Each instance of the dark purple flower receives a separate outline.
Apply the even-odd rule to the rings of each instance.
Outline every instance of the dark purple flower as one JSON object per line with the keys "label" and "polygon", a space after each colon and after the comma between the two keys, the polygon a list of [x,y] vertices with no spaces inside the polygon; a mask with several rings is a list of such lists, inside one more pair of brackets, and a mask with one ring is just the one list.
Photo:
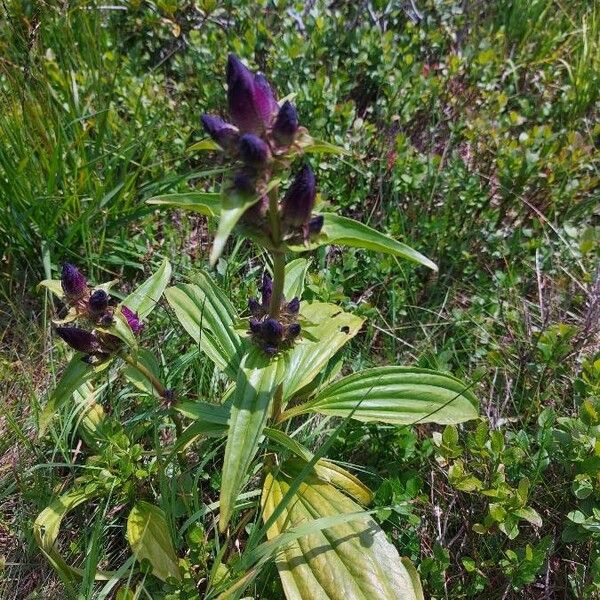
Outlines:
{"label": "dark purple flower", "polygon": [[234,126],[222,120],[221,118],[207,114],[202,116],[201,119],[202,124],[205,130],[215,142],[225,150],[230,150],[234,149],[239,137],[238,129]]}
{"label": "dark purple flower", "polygon": [[248,173],[244,171],[240,171],[235,174],[233,178],[233,187],[238,191],[244,194],[255,194],[255,187],[254,178]]}
{"label": "dark purple flower", "polygon": [[309,221],[312,209],[314,205],[316,194],[316,182],[314,174],[310,167],[307,163],[299,172],[290,186],[287,191],[282,202],[282,216],[283,220],[287,225],[296,226],[304,225]]}
{"label": "dark purple flower", "polygon": [[75,300],[80,298],[85,292],[87,288],[87,281],[85,277],[74,265],[65,262],[62,266],[61,281],[61,285],[64,292],[68,299]]}
{"label": "dark purple flower", "polygon": [[278,347],[276,346],[270,345],[268,344],[263,347],[264,352],[270,356],[274,356],[278,351]]}
{"label": "dark purple flower", "polygon": [[298,117],[297,112],[292,102],[286,101],[279,110],[273,127],[273,135],[278,144],[284,146],[288,146],[293,142],[298,126]]}
{"label": "dark purple flower", "polygon": [[245,134],[240,138],[239,145],[239,151],[241,159],[247,164],[251,166],[258,167],[262,166],[268,159],[270,155],[270,150],[268,145],[259,137],[253,134]]}
{"label": "dark purple flower", "polygon": [[294,324],[289,325],[287,330],[287,334],[289,339],[293,339],[297,337],[300,333],[301,332],[301,328],[300,324],[296,323],[292,323]]}
{"label": "dark purple flower", "polygon": [[101,349],[101,345],[99,339],[93,334],[85,330],[75,327],[57,327],[56,332],[67,344],[76,350],[83,353],[89,354],[98,353]]}
{"label": "dark purple flower", "polygon": [[259,320],[255,318],[253,318],[249,320],[249,325],[250,331],[254,334],[259,334],[261,330],[261,324]]}
{"label": "dark purple flower", "polygon": [[316,235],[320,233],[322,229],[324,222],[324,215],[316,215],[309,220],[308,227],[308,231],[310,235]]}
{"label": "dark purple flower", "polygon": [[140,321],[138,315],[126,306],[121,306],[121,311],[133,333],[137,334],[143,329],[143,325]]}
{"label": "dark purple flower", "polygon": [[299,298],[295,297],[287,304],[287,312],[291,314],[297,314],[299,311],[300,307],[300,303]]}
{"label": "dark purple flower", "polygon": [[254,95],[255,105],[265,127],[268,126],[279,109],[278,103],[276,101],[274,94],[270,85],[265,77],[262,73],[257,73],[254,78]]}
{"label": "dark purple flower", "polygon": [[233,122],[241,131],[261,133],[269,126],[273,116],[277,109],[277,105],[272,91],[264,76],[260,74],[255,75],[233,54],[229,54],[226,75],[228,87],[228,97],[229,111]]}
{"label": "dark purple flower", "polygon": [[99,289],[93,292],[90,297],[88,304],[90,311],[95,315],[100,315],[107,309],[109,301],[109,297],[106,291]]}
{"label": "dark purple flower", "polygon": [[260,315],[261,313],[261,305],[258,301],[258,300],[254,298],[250,298],[248,301],[248,306],[251,313],[251,314],[256,315]]}
{"label": "dark purple flower", "polygon": [[272,287],[272,278],[265,272],[263,278],[261,288],[261,292],[262,306],[265,308],[269,307],[271,301],[273,285]]}
{"label": "dark purple flower", "polygon": [[262,337],[268,344],[275,345],[280,342],[283,336],[284,330],[282,324],[277,320],[272,318],[268,318],[262,323],[261,330]]}

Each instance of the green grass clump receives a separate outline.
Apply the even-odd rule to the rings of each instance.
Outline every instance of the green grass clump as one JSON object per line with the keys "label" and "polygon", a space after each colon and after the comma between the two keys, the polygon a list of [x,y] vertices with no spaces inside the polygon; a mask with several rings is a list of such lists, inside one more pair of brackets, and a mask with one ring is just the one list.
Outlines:
{"label": "green grass clump", "polygon": [[[599,287],[599,164],[600,16],[594,3],[510,0],[481,3],[437,2],[221,2],[37,3],[9,0],[0,6],[0,449],[0,598],[64,598],[65,587],[37,550],[32,531],[34,517],[79,476],[94,480],[95,470],[83,460],[93,452],[81,432],[80,404],[65,404],[42,440],[36,434],[38,419],[68,358],[51,331],[52,300],[34,287],[40,279],[55,277],[63,260],[77,263],[95,280],[142,281],[168,255],[179,282],[207,263],[212,223],[190,213],[156,213],[144,200],[163,193],[216,189],[221,176],[211,156],[187,149],[203,137],[198,116],[221,109],[227,50],[268,73],[281,98],[293,92],[301,119],[314,135],[347,148],[348,158],[311,157],[318,162],[320,207],[357,218],[418,248],[439,264],[439,275],[359,251],[332,247],[316,250],[304,297],[349,305],[369,321],[348,352],[352,370],[392,362],[447,370],[475,381],[484,420],[460,428],[386,427],[315,420],[304,430],[304,444],[311,448],[335,433],[329,455],[345,463],[368,465],[360,475],[376,492],[376,517],[399,549],[416,563],[429,598],[591,598],[600,593],[598,450],[600,446]],[[93,581],[94,571],[121,568],[128,558],[121,505],[140,495],[154,495],[168,518],[178,554],[188,562],[191,577],[179,590],[134,575],[129,583],[144,598],[196,598],[195,582],[217,581],[217,568],[254,549],[220,545],[209,508],[219,495],[219,445],[209,439],[191,448],[189,467],[172,486],[170,458],[162,452],[173,436],[156,399],[133,386],[117,387],[108,379],[94,398],[114,420],[101,456],[115,473],[136,473],[125,495],[72,511],[63,526],[59,550],[83,572],[74,589],[79,598],[109,598],[128,581],[131,563],[117,586]],[[180,329],[167,307],[161,305],[144,333],[144,343],[155,352],[166,383],[188,397],[216,400],[223,391],[223,379]],[[216,265],[216,277],[241,310],[263,266],[245,242],[237,242]],[[264,568],[247,593],[259,599],[282,597],[273,565]],[[239,527],[251,531],[257,515]]]}

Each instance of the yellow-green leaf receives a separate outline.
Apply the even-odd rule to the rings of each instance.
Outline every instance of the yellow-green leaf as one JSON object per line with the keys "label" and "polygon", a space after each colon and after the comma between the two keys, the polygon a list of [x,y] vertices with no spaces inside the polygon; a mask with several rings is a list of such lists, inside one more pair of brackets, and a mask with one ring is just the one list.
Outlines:
{"label": "yellow-green leaf", "polygon": [[137,560],[141,561],[145,559],[151,564],[153,575],[166,582],[168,578],[182,579],[177,557],[164,512],[158,507],[144,501],[137,501],[129,515],[127,522],[127,538]]}

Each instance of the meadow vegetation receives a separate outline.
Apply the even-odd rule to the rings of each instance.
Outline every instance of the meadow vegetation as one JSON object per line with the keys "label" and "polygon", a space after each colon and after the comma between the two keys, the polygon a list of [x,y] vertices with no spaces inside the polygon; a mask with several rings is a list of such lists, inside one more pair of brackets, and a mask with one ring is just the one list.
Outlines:
{"label": "meadow vegetation", "polygon": [[[59,279],[63,262],[76,264],[94,284],[117,280],[110,293],[120,301],[155,273],[166,284],[218,285],[237,313],[244,316],[270,259],[249,240],[232,237],[212,269],[208,261],[218,221],[196,211],[167,210],[148,199],[219,190],[228,161],[203,143],[202,113],[225,114],[225,74],[229,51],[267,76],[280,98],[291,96],[302,124],[316,138],[346,150],[307,155],[317,177],[317,210],[354,218],[413,247],[438,265],[438,272],[393,256],[330,244],[308,253],[301,302],[335,303],[365,323],[344,348],[342,376],[389,364],[447,372],[467,383],[478,400],[480,418],[460,424],[380,424],[315,414],[285,430],[298,444],[350,472],[373,491],[371,516],[397,549],[416,566],[427,598],[600,598],[600,215],[599,170],[600,11],[596,3],[534,0],[376,2],[178,1],[104,3],[3,1],[0,12],[0,599],[177,599],[230,597],[284,598],[274,561],[265,549],[257,482],[246,487],[226,535],[217,528],[225,438],[183,433],[207,416],[192,412],[195,401],[218,406],[229,385],[216,358],[181,325],[173,297],[135,306],[146,322],[136,338],[142,363],[177,397],[172,403],[132,367],[102,373],[74,391],[59,383],[72,354],[51,323],[63,306],[39,281]],[[158,575],[152,557],[132,558],[131,529],[157,509],[168,533]],[[55,544],[36,518],[76,484],[82,491],[61,523]],[[261,442],[257,457],[268,464],[272,444],[291,455],[304,452],[276,432]],[[180,399],[187,400],[187,412],[173,410]]]}

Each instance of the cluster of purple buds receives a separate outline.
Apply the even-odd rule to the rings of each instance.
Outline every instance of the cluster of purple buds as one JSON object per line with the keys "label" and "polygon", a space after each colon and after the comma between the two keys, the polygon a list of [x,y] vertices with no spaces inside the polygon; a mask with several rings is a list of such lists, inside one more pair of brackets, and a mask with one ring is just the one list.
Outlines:
{"label": "cluster of purple buds", "polygon": [[291,346],[296,338],[300,335],[301,327],[297,320],[301,303],[298,298],[294,298],[287,303],[284,298],[280,298],[280,310],[277,319],[270,317],[269,312],[272,296],[272,280],[266,273],[263,277],[261,289],[261,300],[250,298],[248,303],[251,316],[249,323],[249,332],[255,344],[262,348],[268,355],[274,355],[280,350]]}
{"label": "cluster of purple buds", "polygon": [[[269,235],[269,225],[265,217],[267,209],[266,186],[273,172],[288,165],[291,156],[302,150],[298,142],[307,131],[300,126],[296,109],[290,101],[285,101],[280,107],[266,78],[260,73],[253,74],[234,54],[229,54],[226,75],[228,90],[228,108],[232,123],[226,122],[219,117],[205,114],[201,119],[205,130],[218,145],[233,159],[239,163],[229,186],[239,193],[260,197],[259,201],[243,216],[242,224]],[[321,231],[322,217],[311,218],[316,194],[315,176],[309,166],[305,165],[299,172],[280,206],[285,238],[305,240]]]}
{"label": "cluster of purple buds", "polygon": [[[115,302],[104,289],[91,289],[86,278],[74,265],[65,262],[62,267],[61,284],[66,301],[73,319],[83,319],[93,326],[108,328],[114,321]],[[84,360],[88,362],[99,361],[106,359],[120,348],[121,342],[119,338],[111,334],[97,330],[90,331],[74,326],[58,326],[55,331],[72,348],[87,355]],[[121,311],[133,333],[138,334],[143,327],[137,315],[126,306],[122,306]]]}

